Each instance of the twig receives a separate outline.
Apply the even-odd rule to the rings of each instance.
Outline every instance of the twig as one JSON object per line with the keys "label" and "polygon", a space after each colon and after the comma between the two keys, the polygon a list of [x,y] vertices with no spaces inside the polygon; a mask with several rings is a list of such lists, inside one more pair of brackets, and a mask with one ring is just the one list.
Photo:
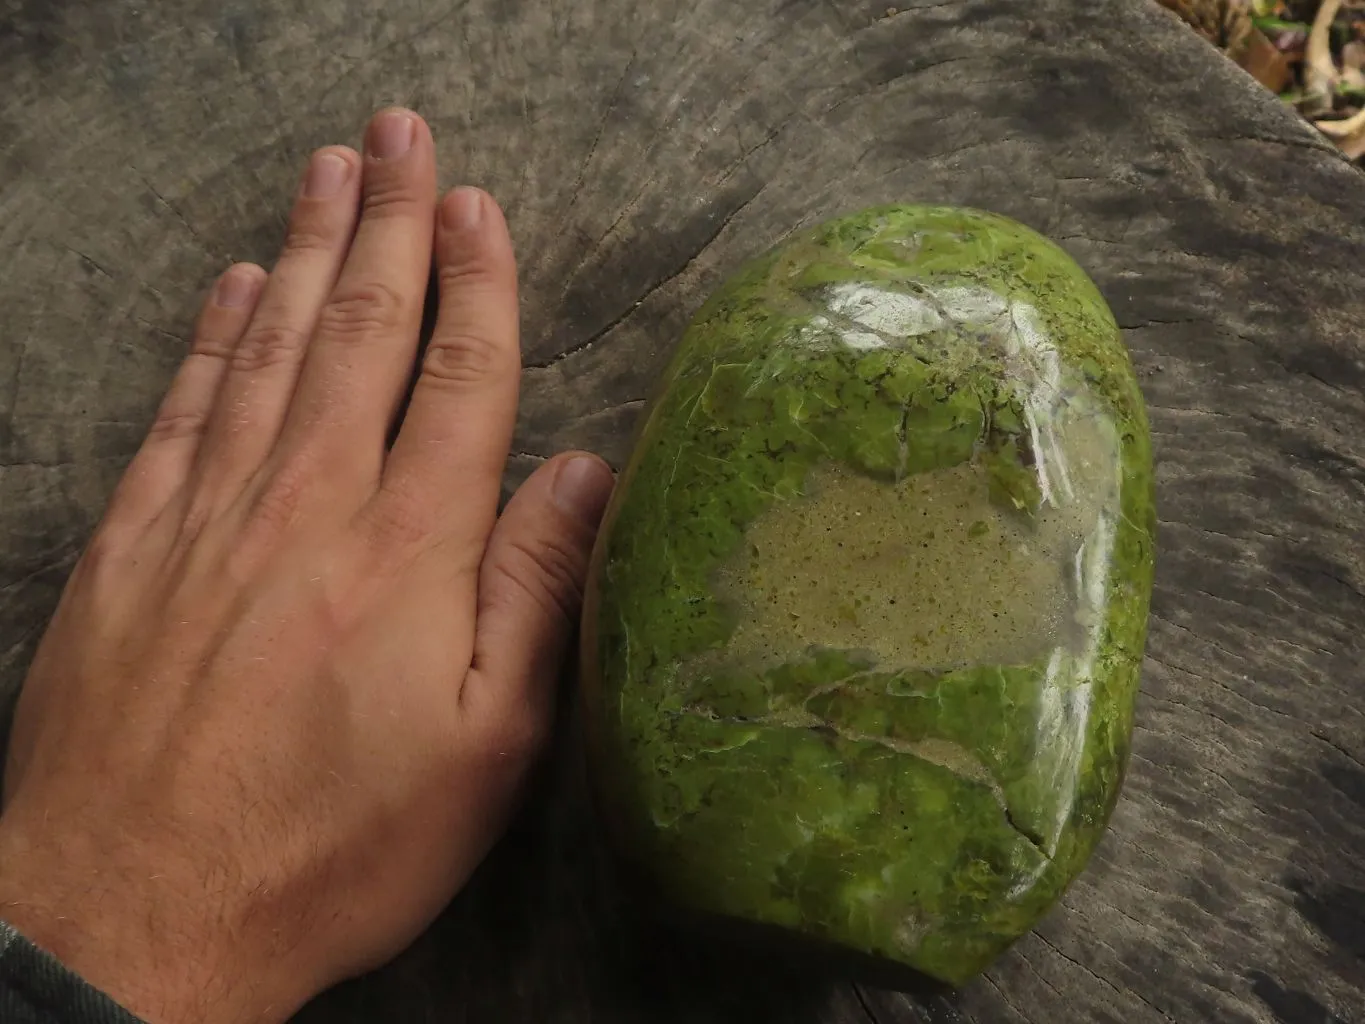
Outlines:
{"label": "twig", "polygon": [[1355,134],[1365,128],[1365,108],[1349,118],[1334,120],[1319,120],[1314,122],[1315,126],[1326,135],[1334,139],[1342,139]]}
{"label": "twig", "polygon": [[1348,159],[1357,160],[1365,155],[1365,109],[1349,118],[1338,120],[1320,120],[1313,123],[1321,132],[1334,140],[1337,146]]}
{"label": "twig", "polygon": [[1330,28],[1342,5],[1342,0],[1323,0],[1310,29],[1305,52],[1305,93],[1313,102],[1315,110],[1331,110],[1332,95],[1339,76],[1330,48]]}

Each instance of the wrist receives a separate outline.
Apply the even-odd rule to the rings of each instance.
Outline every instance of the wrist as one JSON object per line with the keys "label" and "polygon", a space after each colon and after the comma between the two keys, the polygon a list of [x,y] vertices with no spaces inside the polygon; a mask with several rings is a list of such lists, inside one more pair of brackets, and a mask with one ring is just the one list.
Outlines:
{"label": "wrist", "polygon": [[205,923],[205,891],[189,892],[154,867],[128,871],[97,851],[70,848],[46,849],[0,825],[0,918],[81,978],[150,1024],[205,1024],[284,1021],[296,1006],[280,1007],[273,997],[256,989],[256,977]]}

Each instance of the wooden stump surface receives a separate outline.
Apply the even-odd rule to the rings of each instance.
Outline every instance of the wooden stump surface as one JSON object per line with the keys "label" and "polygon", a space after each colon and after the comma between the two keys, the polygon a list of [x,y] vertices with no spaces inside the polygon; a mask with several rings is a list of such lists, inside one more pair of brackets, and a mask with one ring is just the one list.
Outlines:
{"label": "wooden stump surface", "polygon": [[926,1022],[1354,1024],[1365,1020],[1365,214],[1365,179],[1237,70],[1148,0],[918,0],[893,13],[883,0],[689,0],[384,0],[8,0],[0,5],[0,685],[12,695],[68,572],[179,359],[205,285],[232,259],[272,260],[296,179],[312,147],[356,140],[371,111],[397,101],[423,112],[436,134],[444,184],[480,183],[505,203],[523,264],[525,391],[508,486],[557,449],[583,445],[621,465],[642,403],[688,317],[731,269],[799,226],[875,202],[912,201],[975,205],[1016,217],[1060,241],[1098,281],[1125,332],[1149,402],[1159,464],[1159,571],[1130,776],[1108,838],[1060,907],[985,976],[956,997],[924,999],[850,984],[634,925],[598,844],[569,736],[544,794],[447,915],[394,966],[319,999],[304,1020],[673,1024]]}

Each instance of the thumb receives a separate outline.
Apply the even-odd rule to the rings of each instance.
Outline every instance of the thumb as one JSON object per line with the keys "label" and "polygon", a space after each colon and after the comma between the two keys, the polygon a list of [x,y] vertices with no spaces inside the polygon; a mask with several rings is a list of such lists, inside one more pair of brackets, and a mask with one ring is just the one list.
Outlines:
{"label": "thumb", "polygon": [[481,566],[474,655],[465,690],[475,686],[474,699],[503,706],[549,711],[554,686],[579,617],[585,580],[598,526],[614,485],[610,468],[598,457],[575,451],[556,457],[537,470],[518,490],[493,529]]}

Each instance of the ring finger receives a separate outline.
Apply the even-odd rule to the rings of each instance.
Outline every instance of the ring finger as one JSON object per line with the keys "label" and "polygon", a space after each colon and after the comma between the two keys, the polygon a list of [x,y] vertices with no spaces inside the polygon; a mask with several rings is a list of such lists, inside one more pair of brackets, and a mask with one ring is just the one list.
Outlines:
{"label": "ring finger", "polygon": [[312,157],[293,211],[281,255],[266,284],[250,326],[234,350],[200,452],[195,476],[199,489],[210,491],[212,504],[231,503],[274,446],[291,401],[302,362],[321,311],[343,266],[359,214],[360,179],[358,154],[346,147],[327,147]]}

